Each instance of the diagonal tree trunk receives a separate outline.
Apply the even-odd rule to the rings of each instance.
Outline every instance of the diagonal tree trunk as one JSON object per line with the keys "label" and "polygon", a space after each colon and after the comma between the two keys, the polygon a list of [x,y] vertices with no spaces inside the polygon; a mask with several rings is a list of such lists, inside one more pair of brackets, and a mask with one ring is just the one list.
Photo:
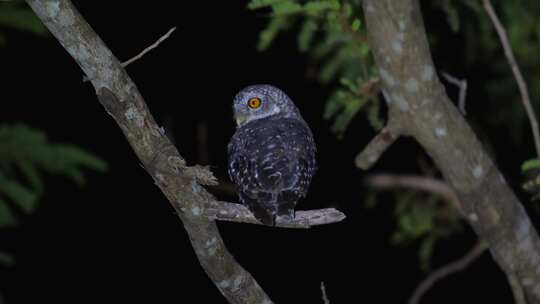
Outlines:
{"label": "diagonal tree trunk", "polygon": [[199,183],[214,183],[212,174],[201,167],[187,167],[183,159],[155,122],[137,88],[117,59],[79,13],[69,0],[27,0],[29,5],[84,71],[93,85],[100,101],[108,112],[116,121],[145,168],[174,207],[182,221],[199,260],[207,274],[230,303],[263,303],[268,304],[272,302],[252,276],[238,264],[226,248],[214,222],[204,217],[206,204],[215,200]]}
{"label": "diagonal tree trunk", "polygon": [[386,147],[396,138],[401,135],[410,136],[417,140],[432,158],[457,195],[466,219],[481,239],[487,243],[496,262],[508,276],[516,276],[524,290],[528,303],[540,303],[540,245],[537,233],[523,207],[498,170],[461,114],[451,102],[437,76],[431,57],[418,0],[364,0],[363,5],[369,40],[383,86],[383,92],[389,108],[389,120],[383,134],[372,141],[359,157],[359,164],[365,168],[370,166],[381,152],[380,146]]}

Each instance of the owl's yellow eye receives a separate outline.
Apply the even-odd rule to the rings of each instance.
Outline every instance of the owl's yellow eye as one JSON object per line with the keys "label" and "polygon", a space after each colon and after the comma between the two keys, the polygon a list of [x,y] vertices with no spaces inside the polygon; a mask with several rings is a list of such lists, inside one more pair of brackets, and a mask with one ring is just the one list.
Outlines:
{"label": "owl's yellow eye", "polygon": [[260,98],[256,97],[253,97],[249,99],[247,105],[252,109],[256,109],[260,107],[262,102]]}

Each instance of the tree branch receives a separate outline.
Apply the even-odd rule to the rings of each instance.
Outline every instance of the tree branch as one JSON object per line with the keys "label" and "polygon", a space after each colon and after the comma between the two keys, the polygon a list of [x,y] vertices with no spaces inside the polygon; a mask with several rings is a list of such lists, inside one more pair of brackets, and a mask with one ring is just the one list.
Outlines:
{"label": "tree branch", "polygon": [[487,248],[486,244],[481,241],[478,241],[471,250],[462,257],[453,262],[443,266],[429,274],[427,278],[422,281],[417,287],[409,300],[408,304],[418,304],[421,300],[425,293],[431,289],[437,282],[452,274],[465,270],[471,264],[481,256],[481,255]]}
{"label": "tree branch", "polygon": [[491,0],[482,0],[482,2],[486,12],[491,20],[501,41],[504,51],[511,68],[513,74],[516,80],[522,98],[522,102],[527,114],[533,135],[536,150],[538,159],[540,157],[540,133],[536,116],[534,112],[534,108],[532,107],[528,91],[527,85],[517,63],[508,39],[505,28],[500,21],[490,1]]}
{"label": "tree branch", "polygon": [[406,188],[414,190],[430,192],[441,196],[447,200],[457,211],[462,212],[458,198],[450,186],[443,181],[434,178],[416,175],[379,174],[374,174],[366,177],[365,181],[369,186],[381,189],[385,189]]}
{"label": "tree branch", "polygon": [[416,139],[431,157],[447,182],[458,196],[461,209],[466,214],[466,218],[481,240],[487,243],[496,262],[508,276],[515,275],[522,286],[528,303],[540,303],[540,259],[540,244],[538,235],[523,207],[483,148],[470,127],[448,97],[435,72],[426,35],[418,0],[364,0],[363,4],[368,38],[382,82],[382,87],[391,116],[400,126],[403,133]]}
{"label": "tree branch", "polygon": [[[290,228],[309,228],[313,226],[322,225],[339,222],[345,218],[345,215],[341,212],[333,208],[328,208],[324,209],[302,211],[301,210],[295,211],[295,216],[292,220],[286,217],[277,217],[275,225],[277,227]],[[243,205],[236,203],[232,203],[220,201],[213,201],[208,204],[204,211],[203,217],[204,216],[212,220],[226,221],[264,225],[259,221],[258,221],[250,211]]]}

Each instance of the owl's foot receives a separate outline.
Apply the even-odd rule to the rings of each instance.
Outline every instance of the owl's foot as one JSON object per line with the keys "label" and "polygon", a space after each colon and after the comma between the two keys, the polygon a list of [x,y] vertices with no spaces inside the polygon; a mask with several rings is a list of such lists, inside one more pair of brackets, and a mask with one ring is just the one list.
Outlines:
{"label": "owl's foot", "polygon": [[277,213],[278,215],[279,216],[284,218],[288,220],[288,221],[292,221],[295,217],[295,209],[287,206],[283,206],[282,204],[281,208],[279,208]]}

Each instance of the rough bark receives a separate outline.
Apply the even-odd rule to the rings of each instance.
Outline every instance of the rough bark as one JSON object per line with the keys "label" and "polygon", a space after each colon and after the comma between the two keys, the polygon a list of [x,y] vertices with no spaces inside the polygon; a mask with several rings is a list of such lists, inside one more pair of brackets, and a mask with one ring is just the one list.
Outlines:
{"label": "rough bark", "polygon": [[498,170],[461,114],[451,102],[438,78],[432,61],[418,0],[364,0],[363,5],[369,40],[383,86],[383,92],[389,107],[391,123],[399,125],[399,135],[411,136],[417,140],[431,157],[457,195],[467,220],[481,239],[487,243],[496,262],[508,276],[516,276],[523,287],[528,303],[540,303],[540,245],[537,233],[523,207]]}

